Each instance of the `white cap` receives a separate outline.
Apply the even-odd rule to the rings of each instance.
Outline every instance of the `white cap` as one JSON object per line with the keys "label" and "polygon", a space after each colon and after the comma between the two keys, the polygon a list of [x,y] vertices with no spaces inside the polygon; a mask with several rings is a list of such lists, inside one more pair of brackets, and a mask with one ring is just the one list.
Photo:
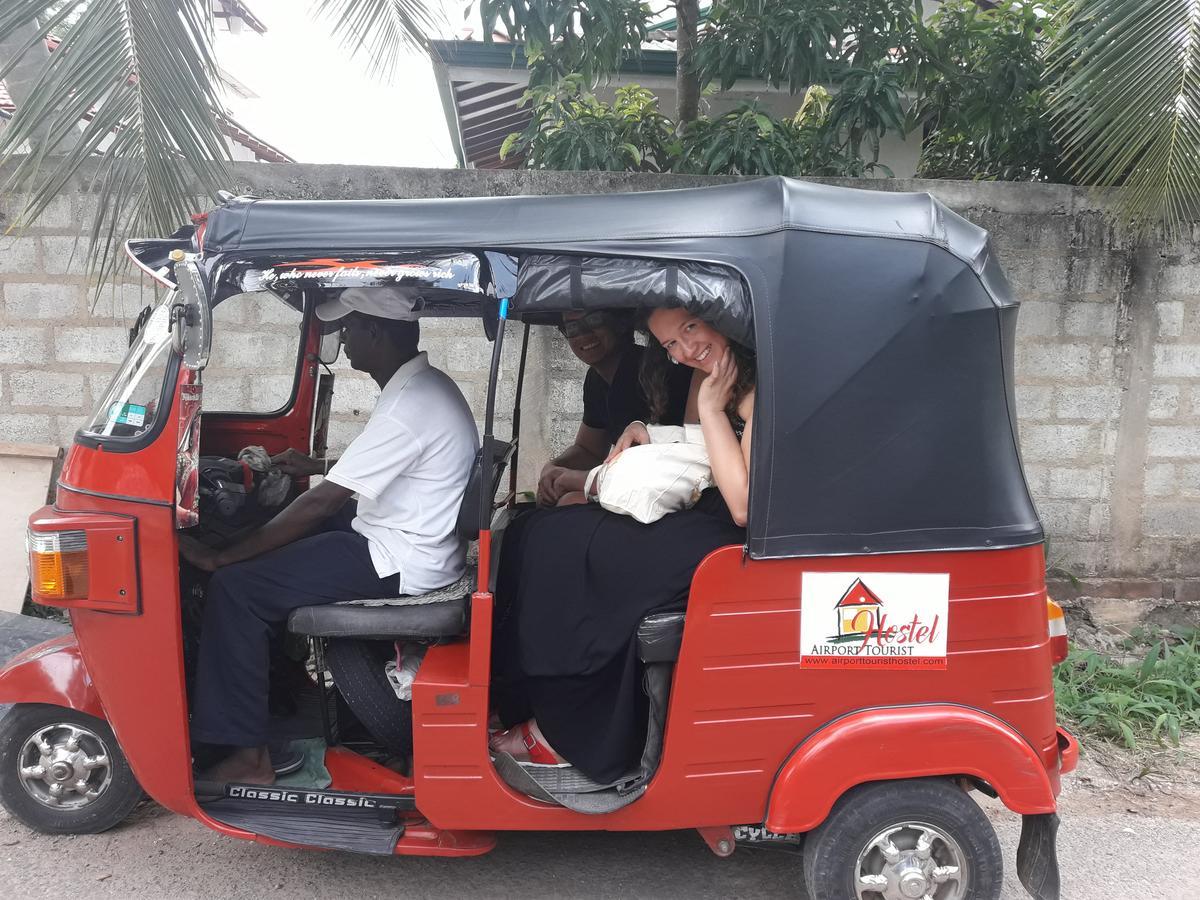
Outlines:
{"label": "white cap", "polygon": [[375,317],[405,321],[415,321],[419,318],[418,312],[423,306],[423,301],[419,288],[395,285],[369,287],[356,287],[343,290],[340,295],[318,305],[315,311],[317,318],[325,322],[336,321],[355,311]]}

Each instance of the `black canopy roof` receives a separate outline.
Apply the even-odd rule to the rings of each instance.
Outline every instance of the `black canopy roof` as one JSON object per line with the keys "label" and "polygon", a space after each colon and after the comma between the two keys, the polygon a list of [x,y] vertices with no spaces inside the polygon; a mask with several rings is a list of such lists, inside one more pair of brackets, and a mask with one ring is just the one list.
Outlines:
{"label": "black canopy roof", "polygon": [[[1041,542],[1042,532],[1020,468],[1012,385],[1016,304],[984,232],[926,194],[846,189],[779,177],[706,188],[606,195],[360,201],[231,201],[208,215],[203,254],[211,260],[286,252],[367,253],[427,248],[478,249],[532,256],[622,257],[728,270],[738,290],[705,294],[702,312],[733,336],[754,337],[759,363],[748,544],[753,556],[766,557],[1009,547]],[[560,292],[560,296],[516,292],[515,312],[613,304],[601,293]],[[642,297],[650,304],[679,301],[679,296]]]}

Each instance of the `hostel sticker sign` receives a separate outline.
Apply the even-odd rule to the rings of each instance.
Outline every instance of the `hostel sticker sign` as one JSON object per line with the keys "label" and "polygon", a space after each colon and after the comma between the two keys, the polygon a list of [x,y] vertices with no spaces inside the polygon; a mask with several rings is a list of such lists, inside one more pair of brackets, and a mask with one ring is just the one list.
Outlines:
{"label": "hostel sticker sign", "polygon": [[943,573],[842,572],[838,573],[811,572],[802,574],[801,621],[802,668],[942,669],[946,667],[949,574]]}

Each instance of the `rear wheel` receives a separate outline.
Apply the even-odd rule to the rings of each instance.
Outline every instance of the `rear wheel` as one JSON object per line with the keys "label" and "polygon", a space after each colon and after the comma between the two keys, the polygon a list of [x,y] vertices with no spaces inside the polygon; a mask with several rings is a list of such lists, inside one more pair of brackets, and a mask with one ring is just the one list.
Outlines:
{"label": "rear wheel", "polygon": [[49,705],[20,704],[0,722],[0,801],[15,818],[37,831],[52,834],[100,833],[122,822],[144,796],[109,726],[104,721],[78,711]]}
{"label": "rear wheel", "polygon": [[804,853],[804,873],[810,900],[998,900],[1002,885],[1002,859],[998,841],[985,814],[963,790],[944,778],[866,784],[848,791],[835,805],[825,822],[806,838]]}

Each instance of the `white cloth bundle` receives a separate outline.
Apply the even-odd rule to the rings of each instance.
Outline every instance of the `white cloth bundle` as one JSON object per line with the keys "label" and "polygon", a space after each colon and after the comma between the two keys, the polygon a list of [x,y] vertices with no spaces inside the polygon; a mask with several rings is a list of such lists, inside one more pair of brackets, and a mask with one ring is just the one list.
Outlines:
{"label": "white cloth bundle", "polygon": [[654,522],[669,513],[689,508],[695,504],[703,491],[715,484],[700,425],[693,424],[682,426],[647,426],[652,443],[627,448],[612,461],[590,470],[585,483],[585,495],[595,498],[608,511],[630,516],[645,525]]}

